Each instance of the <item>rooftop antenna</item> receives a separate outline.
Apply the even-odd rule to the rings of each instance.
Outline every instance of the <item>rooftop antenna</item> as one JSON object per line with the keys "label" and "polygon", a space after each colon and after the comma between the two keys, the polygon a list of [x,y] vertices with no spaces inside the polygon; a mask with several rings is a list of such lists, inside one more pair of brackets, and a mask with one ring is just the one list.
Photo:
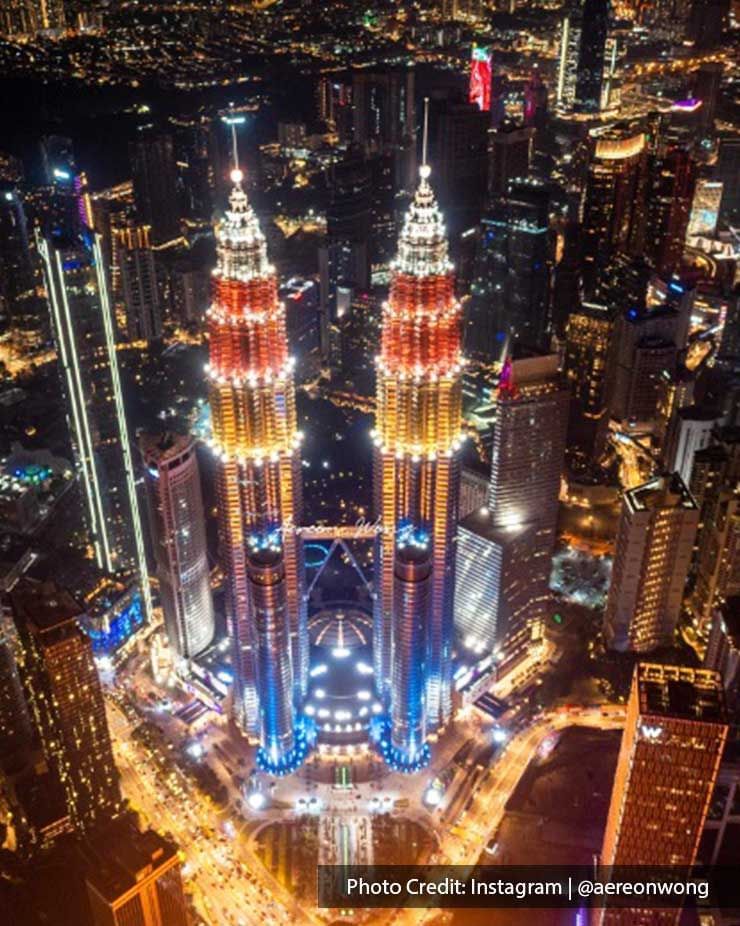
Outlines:
{"label": "rooftop antenna", "polygon": [[431,169],[428,163],[428,128],[429,106],[429,98],[428,96],[424,98],[423,140],[422,143],[422,162],[420,170],[420,175],[424,181],[430,176]]}
{"label": "rooftop antenna", "polygon": [[230,127],[232,139],[233,156],[233,168],[230,174],[231,181],[236,184],[240,184],[243,178],[243,173],[239,167],[239,163],[236,128],[239,125],[244,124],[245,120],[244,115],[235,113],[233,108],[235,104],[229,102],[229,114],[222,117],[222,121]]}

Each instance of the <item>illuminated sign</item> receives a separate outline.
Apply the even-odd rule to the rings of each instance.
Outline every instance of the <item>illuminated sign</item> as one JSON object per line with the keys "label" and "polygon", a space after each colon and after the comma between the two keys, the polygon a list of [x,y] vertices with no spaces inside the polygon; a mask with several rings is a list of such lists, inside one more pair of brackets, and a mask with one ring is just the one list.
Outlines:
{"label": "illuminated sign", "polygon": [[469,94],[469,101],[477,105],[481,111],[490,111],[491,104],[492,57],[489,49],[473,45],[472,49]]}

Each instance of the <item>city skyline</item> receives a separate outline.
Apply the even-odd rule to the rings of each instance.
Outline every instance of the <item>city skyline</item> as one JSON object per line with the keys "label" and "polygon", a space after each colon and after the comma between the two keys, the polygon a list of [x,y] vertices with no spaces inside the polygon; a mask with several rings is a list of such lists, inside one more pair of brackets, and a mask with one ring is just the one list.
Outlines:
{"label": "city skyline", "polygon": [[[530,926],[734,926],[740,767],[740,115],[737,105],[740,10],[734,0],[640,3],[629,0],[380,0],[364,7],[348,0],[146,5],[0,0],[3,135],[0,160],[0,903],[14,926],[279,926],[512,923]],[[462,866],[499,886],[475,894],[477,910],[460,905],[477,880],[455,882],[449,866]],[[547,909],[531,885],[566,879],[569,890]],[[694,905],[692,866],[705,866],[709,897]],[[672,885],[650,893],[662,865]],[[353,870],[373,888],[352,893]]]}

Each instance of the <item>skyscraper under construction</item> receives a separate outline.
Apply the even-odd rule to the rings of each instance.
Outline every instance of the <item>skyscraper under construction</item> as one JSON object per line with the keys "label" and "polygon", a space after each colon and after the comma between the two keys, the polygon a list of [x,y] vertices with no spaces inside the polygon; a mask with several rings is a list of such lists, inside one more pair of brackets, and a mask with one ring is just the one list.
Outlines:
{"label": "skyscraper under construction", "polygon": [[[451,658],[453,626],[454,535],[457,518],[459,469],[458,451],[461,443],[461,310],[454,293],[454,274],[448,255],[446,228],[429,181],[430,170],[426,163],[421,167],[421,179],[403,226],[392,272],[389,298],[383,308],[381,353],[378,359],[377,412],[375,439],[375,503],[381,526],[376,548],[376,597],[374,623],[375,669],[378,686],[392,719],[387,759],[399,767],[411,770],[423,763],[427,750],[419,731],[434,732],[448,721],[451,709]],[[419,632],[400,634],[392,630],[399,625],[399,608],[423,609],[423,619],[413,621]],[[395,685],[393,678],[411,679],[411,663],[423,664],[423,697],[419,697],[414,684]],[[403,584],[420,580],[429,584],[428,593],[405,593]],[[408,562],[408,544],[430,548],[425,556]],[[402,716],[408,736],[398,736]],[[428,555],[430,576],[421,562]]]}
{"label": "skyscraper under construction", "polygon": [[274,774],[287,773],[299,764],[308,748],[295,709],[305,691],[308,666],[308,646],[304,596],[301,540],[295,529],[301,517],[300,461],[293,378],[294,360],[288,354],[284,307],[278,300],[277,273],[268,260],[264,235],[243,189],[241,171],[235,167],[231,176],[234,184],[224,220],[216,227],[217,266],[214,272],[213,301],[208,313],[211,359],[207,366],[213,422],[212,446],[217,458],[217,488],[221,558],[227,578],[227,611],[234,648],[234,712],[237,723],[249,735],[260,739],[259,765]]}

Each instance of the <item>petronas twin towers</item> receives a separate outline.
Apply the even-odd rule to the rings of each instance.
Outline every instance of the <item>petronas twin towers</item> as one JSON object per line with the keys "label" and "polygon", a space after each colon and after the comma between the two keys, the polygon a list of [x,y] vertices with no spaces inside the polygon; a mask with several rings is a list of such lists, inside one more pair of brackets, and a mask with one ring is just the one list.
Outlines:
{"label": "petronas twin towers", "polygon": [[[308,687],[309,656],[301,522],[300,435],[296,425],[293,358],[289,357],[284,306],[278,301],[278,283],[259,224],[243,190],[241,171],[234,169],[229,207],[216,231],[218,258],[208,319],[210,346],[209,379],[217,473],[220,544],[227,580],[227,608],[234,659],[234,716],[242,730],[259,741],[258,765],[273,774],[287,774],[300,765],[312,743],[313,730],[301,711]],[[380,527],[376,540],[374,638],[376,690],[385,712],[375,731],[379,749],[392,767],[412,772],[428,762],[428,736],[448,722],[451,710],[454,560],[461,432],[461,383],[460,306],[456,299],[444,224],[429,182],[429,167],[423,164],[418,189],[403,226],[388,299],[383,308],[382,345],[378,362],[374,473],[376,513]]]}

